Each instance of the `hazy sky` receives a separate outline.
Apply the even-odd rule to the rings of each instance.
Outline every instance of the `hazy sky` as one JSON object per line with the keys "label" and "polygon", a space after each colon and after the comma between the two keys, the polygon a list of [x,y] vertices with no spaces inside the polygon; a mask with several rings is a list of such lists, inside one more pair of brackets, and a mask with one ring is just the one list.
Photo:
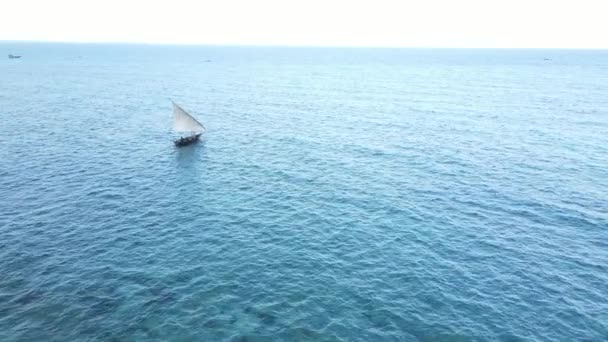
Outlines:
{"label": "hazy sky", "polygon": [[275,0],[218,0],[210,1],[176,0],[150,1],[136,0],[5,0],[0,6],[0,40],[36,40],[51,41],[225,44],[341,46],[484,47],[535,47],[608,48],[608,0],[417,0],[411,1],[375,0],[367,1],[319,0],[285,1]]}

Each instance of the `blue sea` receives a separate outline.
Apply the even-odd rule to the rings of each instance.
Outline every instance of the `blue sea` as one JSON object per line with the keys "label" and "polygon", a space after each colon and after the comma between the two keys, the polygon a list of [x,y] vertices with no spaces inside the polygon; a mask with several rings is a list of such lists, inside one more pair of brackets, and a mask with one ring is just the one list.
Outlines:
{"label": "blue sea", "polygon": [[[242,47],[24,43],[3,42],[0,51],[0,341],[606,341],[608,337],[608,51],[578,50],[388,49]],[[200,143],[179,150],[173,146],[171,98],[203,122],[208,129]],[[22,59],[7,59],[8,54],[22,55]]]}

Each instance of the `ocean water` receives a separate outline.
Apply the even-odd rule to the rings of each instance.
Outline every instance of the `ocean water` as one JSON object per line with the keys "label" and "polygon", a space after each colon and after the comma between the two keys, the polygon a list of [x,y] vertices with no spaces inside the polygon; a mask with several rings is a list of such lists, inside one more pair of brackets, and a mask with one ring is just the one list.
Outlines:
{"label": "ocean water", "polygon": [[[560,50],[466,50],[203,47],[0,43],[0,341],[604,341],[608,339],[608,51]],[[203,121],[208,129],[201,143],[179,150],[172,145],[171,106],[170,97]],[[19,61],[6,59],[8,53],[24,55]]]}

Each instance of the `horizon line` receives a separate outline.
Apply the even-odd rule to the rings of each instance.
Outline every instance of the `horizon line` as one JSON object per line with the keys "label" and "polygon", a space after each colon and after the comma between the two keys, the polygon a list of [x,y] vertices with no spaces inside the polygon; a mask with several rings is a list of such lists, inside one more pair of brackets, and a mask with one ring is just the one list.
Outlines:
{"label": "horizon line", "polygon": [[0,44],[13,43],[55,44],[83,44],[100,45],[136,45],[159,46],[179,46],[190,47],[194,46],[223,47],[258,47],[281,48],[340,48],[355,49],[359,48],[364,49],[493,49],[498,50],[502,49],[507,50],[594,50],[608,50],[608,47],[515,47],[500,47],[458,46],[417,46],[413,45],[393,46],[357,45],[316,45],[296,44],[292,45],[270,44],[245,44],[203,43],[178,43],[156,42],[118,41],[73,41],[51,40],[6,40],[0,39]]}

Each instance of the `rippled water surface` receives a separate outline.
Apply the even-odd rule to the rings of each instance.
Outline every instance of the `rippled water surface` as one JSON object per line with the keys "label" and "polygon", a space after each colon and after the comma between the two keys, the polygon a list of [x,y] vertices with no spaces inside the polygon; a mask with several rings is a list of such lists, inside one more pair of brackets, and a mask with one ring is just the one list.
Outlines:
{"label": "rippled water surface", "polygon": [[[442,341],[607,340],[608,331],[608,51],[511,50],[422,50],[190,47],[116,45],[2,44],[0,56],[22,54],[22,60],[0,59],[0,341],[280,341]],[[170,97],[195,114],[208,126],[203,142],[178,150],[172,145]]]}

